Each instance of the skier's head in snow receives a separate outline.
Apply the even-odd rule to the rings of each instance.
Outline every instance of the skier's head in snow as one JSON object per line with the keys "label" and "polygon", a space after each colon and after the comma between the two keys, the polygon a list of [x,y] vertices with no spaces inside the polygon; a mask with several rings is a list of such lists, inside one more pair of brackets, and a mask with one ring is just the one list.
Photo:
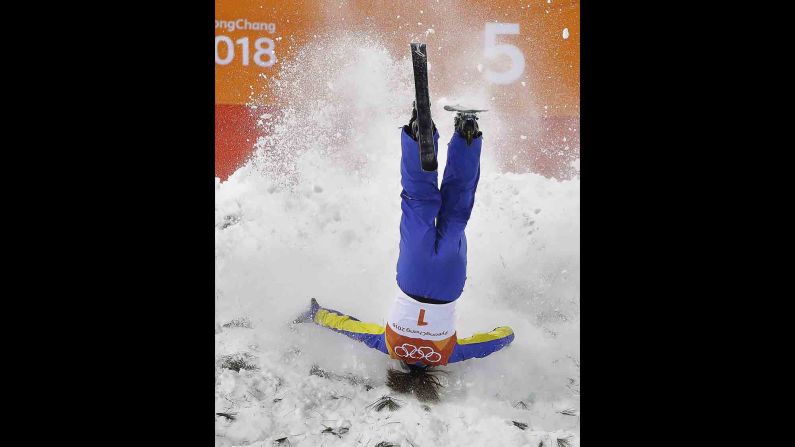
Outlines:
{"label": "skier's head in snow", "polygon": [[[478,333],[466,338],[458,338],[455,326],[455,305],[463,291],[466,278],[467,240],[464,231],[473,208],[476,190],[480,175],[480,156],[482,139],[473,110],[464,110],[456,115],[442,182],[439,188],[435,157],[438,151],[438,133],[428,111],[415,108],[409,123],[401,128],[401,193],[400,250],[397,266],[395,299],[385,324],[366,323],[337,311],[321,307],[313,298],[310,310],[296,321],[311,320],[364,343],[401,361],[401,369],[389,369],[386,384],[397,392],[414,392],[421,400],[436,400],[440,385],[435,367],[475,357],[484,357],[510,344],[514,338],[513,331],[507,326],[499,327],[487,333]],[[435,167],[430,171],[423,169],[420,153],[434,155],[426,167]],[[432,141],[424,139],[433,134]]]}
{"label": "skier's head in snow", "polygon": [[[419,155],[432,149],[434,156],[438,153],[438,131],[430,116],[430,110],[418,111],[415,103],[410,120],[402,129],[401,193],[403,214],[400,224],[400,254],[397,267],[398,292],[385,326],[385,341],[390,356],[402,361],[403,370],[392,369],[388,370],[387,385],[397,392],[414,391],[418,398],[425,400],[437,400],[440,383],[431,368],[447,364],[458,343],[455,328],[455,302],[461,295],[466,277],[466,240],[464,230],[474,204],[474,196],[480,172],[479,162],[482,134],[479,130],[474,113],[467,117],[460,113],[455,117],[453,138],[448,146],[448,157],[441,188],[438,188],[438,171],[424,171]],[[433,141],[424,140],[423,135],[433,135]]]}
{"label": "skier's head in snow", "polygon": [[387,386],[394,391],[400,393],[414,393],[420,401],[435,401],[439,399],[439,390],[442,386],[437,377],[440,374],[445,372],[435,368],[402,363],[402,370],[391,368],[387,371]]}

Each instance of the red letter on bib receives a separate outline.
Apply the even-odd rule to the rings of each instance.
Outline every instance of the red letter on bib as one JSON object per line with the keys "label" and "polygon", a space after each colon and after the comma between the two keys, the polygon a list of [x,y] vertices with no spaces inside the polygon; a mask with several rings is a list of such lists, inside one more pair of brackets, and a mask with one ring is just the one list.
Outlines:
{"label": "red letter on bib", "polygon": [[427,322],[423,321],[424,317],[425,311],[424,309],[420,309],[420,311],[417,323],[418,326],[423,326],[428,324]]}

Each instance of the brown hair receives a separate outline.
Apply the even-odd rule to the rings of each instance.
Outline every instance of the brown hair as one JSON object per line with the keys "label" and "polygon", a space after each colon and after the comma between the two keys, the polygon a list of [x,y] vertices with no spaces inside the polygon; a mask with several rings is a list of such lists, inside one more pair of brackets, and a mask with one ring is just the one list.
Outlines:
{"label": "brown hair", "polygon": [[438,390],[443,387],[436,376],[440,373],[446,373],[445,371],[434,369],[430,366],[426,367],[412,365],[401,362],[402,370],[391,368],[387,371],[387,386],[392,390],[399,393],[410,393],[413,391],[418,400],[423,401],[438,401],[439,397]]}

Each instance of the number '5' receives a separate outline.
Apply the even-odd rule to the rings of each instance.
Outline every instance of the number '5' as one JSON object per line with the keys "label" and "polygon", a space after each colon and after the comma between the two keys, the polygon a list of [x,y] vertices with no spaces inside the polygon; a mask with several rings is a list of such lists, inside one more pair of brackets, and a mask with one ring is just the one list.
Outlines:
{"label": "number '5'", "polygon": [[520,29],[518,23],[485,23],[485,39],[484,56],[488,59],[494,59],[501,54],[508,56],[511,60],[511,66],[509,70],[502,72],[497,72],[487,69],[485,73],[486,78],[490,81],[497,84],[509,84],[519,79],[523,73],[525,65],[525,60],[523,55],[519,48],[510,44],[497,44],[497,36],[503,34],[518,35]]}

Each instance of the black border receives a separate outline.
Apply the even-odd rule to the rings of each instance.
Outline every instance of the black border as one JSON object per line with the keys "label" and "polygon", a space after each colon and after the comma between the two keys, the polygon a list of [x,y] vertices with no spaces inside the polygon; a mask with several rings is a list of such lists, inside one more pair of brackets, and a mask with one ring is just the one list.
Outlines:
{"label": "black border", "polygon": [[62,69],[72,77],[59,79],[62,89],[77,92],[79,96],[59,109],[65,116],[62,135],[81,135],[76,144],[58,148],[70,159],[47,196],[53,203],[51,221],[71,247],[59,251],[58,278],[45,280],[57,289],[59,327],[47,351],[57,351],[58,359],[52,363],[60,389],[67,389],[62,411],[52,413],[51,422],[67,424],[61,431],[52,430],[58,438],[117,444],[150,445],[211,445],[214,438],[214,190],[214,24],[215,2],[206,0],[201,2],[161,3],[154,5],[109,5],[96,15],[59,19],[67,23],[83,23],[80,55],[93,54],[77,62],[71,53],[71,65],[89,65],[80,73]]}
{"label": "black border", "polygon": [[[710,56],[711,36],[724,37],[712,27],[722,20],[719,8],[647,3],[620,4],[582,1],[581,6],[581,258],[582,270],[581,341],[583,438],[630,445],[675,445],[696,442],[720,443],[719,438],[736,435],[718,419],[737,406],[734,384],[724,385],[721,380],[736,369],[733,346],[727,337],[735,328],[713,328],[731,322],[721,317],[730,299],[733,279],[713,276],[709,271],[732,259],[716,260],[713,255],[722,252],[718,235],[726,224],[712,211],[721,198],[722,183],[713,178],[722,171],[714,165],[727,154],[715,151],[716,143],[733,131],[711,121],[721,112],[706,91],[719,86],[701,82],[704,77],[721,78],[702,65]],[[722,365],[715,360],[724,355],[732,358]],[[749,408],[738,407],[738,413],[747,414]]]}

